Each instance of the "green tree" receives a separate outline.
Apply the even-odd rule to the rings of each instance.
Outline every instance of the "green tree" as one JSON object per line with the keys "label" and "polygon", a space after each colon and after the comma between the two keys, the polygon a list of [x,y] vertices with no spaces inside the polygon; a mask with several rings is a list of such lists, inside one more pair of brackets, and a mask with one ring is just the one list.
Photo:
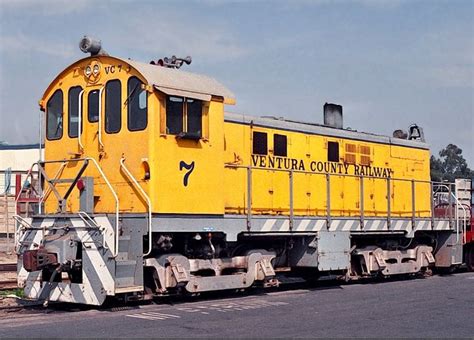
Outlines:
{"label": "green tree", "polygon": [[462,155],[462,149],[453,144],[449,144],[439,152],[440,159],[431,155],[430,161],[431,175],[432,181],[442,181],[444,180],[452,182],[457,178],[471,178],[474,176],[474,172],[468,166],[467,162]]}

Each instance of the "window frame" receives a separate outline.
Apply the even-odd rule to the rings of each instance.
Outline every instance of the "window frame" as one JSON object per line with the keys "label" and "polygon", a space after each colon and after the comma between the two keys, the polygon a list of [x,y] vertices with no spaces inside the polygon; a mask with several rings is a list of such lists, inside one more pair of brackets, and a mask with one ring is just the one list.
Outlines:
{"label": "window frame", "polygon": [[[138,77],[134,76],[131,76],[127,81],[127,130],[133,132],[146,130],[146,129],[148,125],[148,95],[149,95],[147,90],[142,88],[144,84]],[[145,116],[145,124],[143,128],[142,127],[138,128],[131,128],[131,123],[130,125],[132,114],[131,116],[131,111],[132,107],[130,104],[132,98],[131,97],[136,93],[130,93],[130,81],[132,80],[137,80],[139,83],[138,87],[140,87],[140,89],[135,89],[134,87],[133,91],[140,90],[145,92],[146,99]],[[139,101],[139,97],[141,94],[140,92],[137,97],[138,102]]]}
{"label": "window frame", "polygon": [[[71,135],[71,91],[75,89],[80,89],[79,94],[78,92],[78,97],[81,97],[81,91],[85,91],[84,90],[80,85],[79,85],[69,88],[68,95],[68,137],[71,138],[78,138],[79,134],[78,135],[78,131],[76,128],[76,135],[74,136]],[[80,100],[81,102],[81,112],[78,112],[78,116],[77,117],[81,116],[81,135],[83,131],[83,112],[84,110],[82,101],[83,97],[82,95],[82,98],[78,98],[78,104]],[[78,107],[75,108],[78,109]]]}
{"label": "window frame", "polygon": [[[189,97],[185,97],[173,95],[166,95],[165,114],[165,133],[169,135],[173,135],[185,139],[192,139],[196,140],[203,139],[204,133],[204,120],[203,122],[204,114],[204,101],[199,99]],[[180,131],[176,132],[169,132],[168,124],[170,120],[168,119],[169,115],[169,105],[168,103],[172,101],[171,98],[180,99],[182,104],[180,124],[181,126]],[[189,131],[189,124],[188,105],[192,103],[197,103],[199,108],[199,112],[200,130],[196,131]]]}
{"label": "window frame", "polygon": [[[273,134],[273,152],[274,156],[284,157],[288,157],[288,135],[276,134],[277,133]],[[284,146],[280,146],[278,147],[281,148],[285,147],[284,148],[284,154],[277,153],[277,145],[279,145],[279,143],[283,143],[283,139],[284,141]],[[281,140],[278,142],[277,138]]]}
{"label": "window frame", "polygon": [[[46,139],[50,141],[59,140],[63,137],[64,129],[64,95],[63,90],[59,88],[52,94],[48,101],[46,105]],[[61,131],[60,135],[56,138],[50,138],[49,133],[49,104],[54,97],[58,93],[62,94],[61,95],[61,106],[62,110],[61,115]]]}
{"label": "window frame", "polygon": [[[165,128],[166,134],[171,135],[178,135],[183,132],[184,124],[184,118],[185,102],[185,98],[183,97],[168,95],[166,95],[165,113],[166,121]],[[173,102],[171,98],[175,98],[181,100],[179,103],[181,104],[181,115],[176,115],[181,117],[180,120],[181,126],[180,131],[176,132],[170,132],[168,123],[172,120],[168,119],[169,115],[169,111],[168,110],[170,107],[168,103]],[[178,100],[174,102],[178,103]]]}
{"label": "window frame", "polygon": [[[104,131],[108,134],[115,134],[120,132],[122,128],[122,84],[120,80],[121,79],[112,79],[108,81],[107,81],[104,88],[105,95],[104,106],[104,121],[103,125]],[[108,110],[107,112],[108,104],[108,94],[107,89],[109,85],[110,84],[115,82],[118,82],[119,86],[119,96],[118,100],[119,106],[119,113],[118,115],[119,119],[119,123],[118,130],[109,131],[108,129],[107,120],[108,114],[107,116]],[[100,115],[100,111],[99,109],[99,113]]]}
{"label": "window frame", "polygon": [[[328,150],[327,154],[327,158],[329,162],[338,162],[340,161],[340,157],[339,142],[337,141],[328,141],[327,144],[327,150]],[[336,158],[338,159],[336,160],[332,160]],[[335,155],[334,153],[335,151]]]}
{"label": "window frame", "polygon": [[[267,132],[257,131],[252,131],[252,154],[257,155],[268,155],[268,134]],[[265,135],[265,153],[257,152],[256,151],[256,140],[258,135],[262,136]]]}

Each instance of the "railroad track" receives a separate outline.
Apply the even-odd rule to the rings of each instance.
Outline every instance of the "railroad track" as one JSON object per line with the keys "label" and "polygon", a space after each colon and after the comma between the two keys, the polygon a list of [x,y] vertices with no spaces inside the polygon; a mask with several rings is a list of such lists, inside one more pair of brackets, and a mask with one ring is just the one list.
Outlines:
{"label": "railroad track", "polygon": [[[0,265],[0,290],[11,289],[17,288],[16,274],[17,268],[17,264],[15,263],[3,263],[1,264]],[[16,277],[14,278],[16,279],[7,278],[12,276]],[[4,277],[7,276],[6,280]]]}

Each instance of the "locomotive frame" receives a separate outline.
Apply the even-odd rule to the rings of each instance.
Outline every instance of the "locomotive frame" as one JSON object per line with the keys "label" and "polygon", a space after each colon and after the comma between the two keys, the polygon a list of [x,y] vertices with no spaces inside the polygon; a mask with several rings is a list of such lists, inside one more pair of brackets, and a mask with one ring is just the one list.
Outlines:
{"label": "locomotive frame", "polygon": [[[70,65],[51,83],[40,102],[41,109],[46,112],[45,160],[36,163],[44,185],[39,213],[28,220],[17,216],[18,283],[32,299],[101,305],[107,297],[122,296],[128,299],[142,299],[181,293],[195,294],[216,290],[243,289],[259,284],[266,287],[278,285],[277,272],[284,272],[312,279],[335,274],[346,279],[421,273],[433,266],[447,268],[461,264],[467,214],[461,215],[453,184],[431,182],[429,176],[429,148],[424,141],[421,128],[414,126],[409,139],[386,137],[334,127],[270,118],[224,113],[224,104],[236,103],[232,93],[212,78],[171,68],[112,57],[97,52]],[[434,214],[436,194],[443,192],[457,209],[440,218]]]}

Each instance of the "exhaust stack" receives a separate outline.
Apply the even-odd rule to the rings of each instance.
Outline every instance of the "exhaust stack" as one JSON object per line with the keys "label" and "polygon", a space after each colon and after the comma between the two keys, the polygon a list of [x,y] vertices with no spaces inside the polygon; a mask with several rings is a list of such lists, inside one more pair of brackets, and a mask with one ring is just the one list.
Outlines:
{"label": "exhaust stack", "polygon": [[325,103],[324,106],[324,125],[330,127],[341,129],[343,128],[343,108],[341,105],[330,103]]}

